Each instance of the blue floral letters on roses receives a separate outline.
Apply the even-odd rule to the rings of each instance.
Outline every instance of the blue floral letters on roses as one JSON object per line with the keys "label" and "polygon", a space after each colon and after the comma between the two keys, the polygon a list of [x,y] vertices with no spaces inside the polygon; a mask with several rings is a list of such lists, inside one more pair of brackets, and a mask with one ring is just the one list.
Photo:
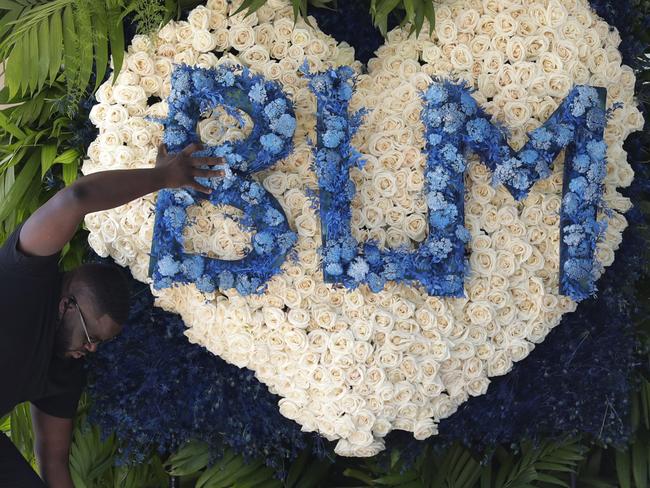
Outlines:
{"label": "blue floral letters on roses", "polygon": [[[199,290],[206,292],[235,287],[241,295],[261,292],[266,281],[277,272],[298,236],[290,230],[283,210],[277,201],[259,184],[250,178],[251,174],[268,168],[291,152],[293,135],[296,124],[292,104],[277,84],[252,74],[245,67],[237,74],[235,67],[223,66],[216,69],[207,69],[178,66],[172,74],[172,90],[168,99],[169,109],[167,119],[159,120],[165,127],[164,140],[170,153],[178,152],[190,143],[200,141],[195,128],[201,115],[220,105],[230,114],[243,122],[237,110],[242,110],[250,116],[254,124],[251,134],[245,140],[208,147],[195,155],[223,157],[227,164],[226,177],[211,179],[197,178],[198,181],[214,189],[208,198],[196,190],[161,190],[158,195],[151,257],[150,272],[156,289],[168,287],[175,283],[195,283]],[[183,252],[183,229],[188,223],[186,209],[206,197],[214,205],[231,205],[244,211],[242,224],[256,229],[252,242],[252,250],[240,261],[226,261]]]}
{"label": "blue floral letters on roses", "polygon": [[464,245],[470,238],[464,226],[464,173],[466,166],[466,152],[475,152],[493,173],[493,184],[503,184],[517,200],[524,198],[534,183],[549,176],[553,160],[566,146],[563,197],[560,222],[560,293],[579,301],[595,293],[595,280],[598,270],[594,257],[596,241],[605,228],[596,218],[597,208],[602,205],[602,182],[606,172],[604,132],[605,120],[605,89],[577,85],[545,124],[531,132],[529,142],[517,153],[508,145],[504,129],[492,124],[489,117],[478,105],[464,84],[434,83],[421,95],[424,103],[421,115],[426,131],[427,164],[425,178],[425,192],[428,209],[429,234],[416,251],[382,250],[370,242],[359,245],[350,232],[351,202],[356,189],[348,174],[353,165],[363,167],[361,156],[349,143],[360,123],[363,112],[348,116],[348,107],[353,91],[353,71],[347,66],[311,75],[303,65],[303,71],[310,80],[310,87],[317,97],[317,144],[314,149],[320,194],[324,276],[326,281],[342,283],[351,289],[365,282],[374,292],[380,291],[388,280],[418,282],[432,295],[456,297],[464,295],[463,278],[466,271]]}

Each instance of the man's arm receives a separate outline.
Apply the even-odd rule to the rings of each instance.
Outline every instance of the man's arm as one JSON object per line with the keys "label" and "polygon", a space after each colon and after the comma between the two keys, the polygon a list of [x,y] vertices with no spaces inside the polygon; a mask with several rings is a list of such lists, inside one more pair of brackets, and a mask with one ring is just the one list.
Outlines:
{"label": "man's arm", "polygon": [[68,187],[61,190],[29,217],[21,229],[18,246],[19,250],[25,254],[36,256],[49,256],[61,250],[72,237],[86,214],[119,206],[145,195],[163,188],[190,187],[209,194],[211,189],[198,183],[194,177],[214,177],[223,175],[223,171],[198,168],[202,165],[222,164],[223,158],[191,157],[191,154],[202,149],[201,144],[191,144],[175,155],[168,155],[164,145],[160,146],[155,168],[103,171],[81,177]]}
{"label": "man's arm", "polygon": [[72,437],[73,423],[72,419],[55,417],[45,413],[32,404],[31,408],[33,429],[35,436],[35,452],[40,470],[41,476],[49,488],[74,488],[69,469],[69,456]]}

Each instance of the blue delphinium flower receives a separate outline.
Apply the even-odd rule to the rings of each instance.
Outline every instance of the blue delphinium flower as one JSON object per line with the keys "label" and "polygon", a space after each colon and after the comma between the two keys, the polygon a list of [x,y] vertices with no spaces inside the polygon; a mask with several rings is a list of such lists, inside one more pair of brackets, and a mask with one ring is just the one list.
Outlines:
{"label": "blue delphinium flower", "polygon": [[215,291],[216,289],[215,285],[212,279],[209,275],[202,275],[194,281],[196,286],[198,290],[204,293],[210,293]]}
{"label": "blue delphinium flower", "polygon": [[264,216],[264,221],[271,226],[275,226],[285,221],[283,214],[274,208],[271,207],[266,210]]}
{"label": "blue delphinium flower", "polygon": [[226,290],[234,287],[235,278],[232,272],[227,270],[223,270],[218,276],[218,285],[220,290]]}
{"label": "blue delphinium flower", "polygon": [[553,133],[546,128],[547,127],[542,126],[534,130],[531,134],[531,138],[533,146],[537,149],[546,150],[550,148],[552,143],[553,137]]}
{"label": "blue delphinium flower", "polygon": [[177,231],[181,229],[185,224],[186,215],[183,207],[172,205],[165,209],[164,213],[164,217],[169,224],[173,229]]}
{"label": "blue delphinium flower", "polygon": [[278,118],[287,111],[287,105],[284,99],[279,98],[270,102],[265,106],[264,111],[269,120],[273,120]]}
{"label": "blue delphinium flower", "polygon": [[283,147],[283,143],[282,139],[275,134],[269,133],[270,134],[265,134],[260,137],[260,142],[264,148],[272,154],[277,154],[281,152]]}
{"label": "blue delphinium flower", "polygon": [[274,240],[273,235],[268,232],[263,231],[256,233],[252,240],[254,249],[260,254],[266,254],[270,253],[273,249],[274,245]]}
{"label": "blue delphinium flower", "polygon": [[579,244],[585,239],[585,235],[583,227],[580,225],[575,224],[564,227],[564,235],[563,239],[566,244],[570,246],[575,246]]}
{"label": "blue delphinium flower", "polygon": [[288,114],[283,114],[279,118],[271,120],[270,126],[273,131],[286,137],[292,137],[294,133],[296,126],[296,122],[295,118]]}
{"label": "blue delphinium flower", "polygon": [[605,158],[607,147],[606,143],[602,140],[591,140],[587,142],[587,151],[590,157],[595,160],[600,160]]}
{"label": "blue delphinium flower", "polygon": [[215,74],[215,79],[217,82],[229,87],[233,86],[235,82],[235,75],[228,69],[224,68],[217,70]]}
{"label": "blue delphinium flower", "polygon": [[250,100],[254,102],[260,104],[265,104],[267,97],[266,91],[264,87],[264,83],[260,81],[260,82],[254,84],[249,91],[248,95]]}
{"label": "blue delphinium flower", "polygon": [[341,142],[345,134],[341,131],[331,130],[327,130],[323,136],[323,143],[325,147],[332,148],[336,148]]}
{"label": "blue delphinium flower", "polygon": [[351,277],[356,281],[361,282],[366,276],[370,269],[367,262],[361,257],[357,257],[350,265],[348,269],[347,274]]}
{"label": "blue delphinium flower", "polygon": [[186,278],[192,281],[196,280],[203,274],[204,268],[204,261],[202,257],[197,255],[198,256],[191,256],[184,258],[182,262],[180,267],[180,271],[186,276]]}
{"label": "blue delphinium flower", "polygon": [[441,104],[447,100],[448,93],[446,89],[443,84],[437,83],[432,83],[427,89],[424,95],[425,99],[435,105]]}
{"label": "blue delphinium flower", "polygon": [[180,264],[174,260],[173,256],[169,255],[164,256],[158,260],[157,264],[159,273],[164,276],[173,276],[180,271]]}
{"label": "blue delphinium flower", "polygon": [[482,118],[473,118],[468,121],[466,125],[467,133],[471,141],[479,143],[485,141],[489,133],[491,128],[490,124],[486,119]]}

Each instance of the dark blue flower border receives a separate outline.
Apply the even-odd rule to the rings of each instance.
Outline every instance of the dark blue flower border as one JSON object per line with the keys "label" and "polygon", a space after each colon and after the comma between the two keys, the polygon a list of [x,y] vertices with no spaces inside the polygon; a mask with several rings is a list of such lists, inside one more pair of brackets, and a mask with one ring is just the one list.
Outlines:
{"label": "dark blue flower border", "polygon": [[[629,223],[615,261],[599,280],[599,298],[584,300],[573,313],[565,315],[562,320],[524,362],[516,363],[508,376],[493,378],[486,395],[471,398],[451,417],[440,422],[440,435],[428,441],[415,441],[410,433],[396,432],[389,435],[387,448],[398,447],[404,457],[413,459],[429,441],[435,449],[443,449],[458,441],[480,454],[498,444],[515,445],[525,438],[555,438],[567,434],[587,434],[601,445],[623,446],[629,442],[629,397],[638,364],[633,319],[639,308],[634,286],[644,270],[643,252],[647,245],[639,231],[645,221],[637,206],[650,191],[650,176],[644,163],[650,142],[644,132],[630,135],[625,146],[636,176],[630,188],[623,191],[636,204],[626,215]],[[239,369],[187,342],[181,317],[155,308],[149,290],[143,289],[132,307],[130,318],[121,336],[91,357],[90,374],[91,418],[108,435],[114,431],[121,441],[123,461],[142,462],[152,448],[166,454],[174,451],[189,439],[206,439],[215,455],[221,453],[225,443],[238,452],[261,458],[281,472],[306,444],[307,435],[299,431],[299,425],[280,417],[281,424],[276,423],[277,399],[245,369]],[[635,34],[650,25],[650,15],[634,15],[634,23],[628,20],[639,4],[629,0],[591,0],[591,5],[608,23],[619,28],[623,41],[620,47],[626,63],[640,69],[643,62],[636,57],[649,46]],[[363,29],[342,29],[347,41],[357,49],[367,47],[369,41]],[[329,11],[318,23],[325,33],[344,25],[336,12]],[[323,453],[322,439],[316,438],[316,452]],[[95,135],[97,131],[85,114],[85,123]],[[353,25],[361,20],[349,18]]]}
{"label": "dark blue flower border", "polygon": [[341,283],[350,289],[366,283],[373,292],[381,291],[388,280],[420,284],[432,295],[454,297],[464,296],[463,280],[467,270],[463,248],[471,237],[464,226],[464,176],[467,150],[478,154],[493,172],[493,185],[503,184],[516,199],[523,199],[536,181],[551,176],[550,166],[561,150],[566,147],[563,202],[561,211],[560,292],[578,302],[596,293],[595,282],[600,269],[595,258],[596,241],[605,229],[604,222],[597,222],[597,209],[602,206],[603,180],[606,174],[604,131],[606,117],[604,89],[587,86],[575,86],[560,106],[544,124],[531,132],[529,142],[517,153],[508,145],[504,128],[491,123],[490,118],[474,99],[465,83],[435,82],[421,95],[424,105],[421,115],[425,128],[427,163],[425,171],[425,192],[428,210],[429,235],[416,251],[400,250],[380,250],[376,244],[369,242],[359,246],[351,231],[351,203],[356,190],[349,174],[350,167],[363,165],[361,154],[350,145],[364,112],[348,115],[349,102],[353,92],[353,71],[347,66],[312,75],[304,65],[302,70],[309,80],[309,85],[317,99],[317,143],[313,150],[320,191],[320,211],[323,240],[323,265],[325,282]]}
{"label": "dark blue flower border", "polygon": [[183,229],[188,223],[186,209],[207,196],[195,190],[161,190],[158,195],[149,273],[156,289],[167,288],[176,283],[194,283],[202,293],[234,288],[242,295],[262,292],[267,281],[280,271],[280,267],[298,237],[289,227],[284,211],[275,198],[260,184],[250,178],[251,174],[268,168],[291,152],[296,123],[292,104],[277,83],[268,81],[244,68],[238,74],[235,67],[225,65],[215,69],[194,68],[182,64],[172,72],[172,89],[168,100],[169,110],[167,118],[158,121],[165,126],[164,141],[171,153],[178,152],[191,143],[199,141],[195,126],[202,115],[220,105],[244,124],[236,109],[240,109],[250,116],[254,124],[252,132],[245,140],[208,147],[195,155],[224,157],[228,171],[224,178],[213,179],[197,178],[198,181],[214,189],[207,199],[214,205],[231,205],[242,210],[244,215],[241,224],[257,230],[252,239],[252,250],[242,259],[235,261],[221,260],[183,252]]}

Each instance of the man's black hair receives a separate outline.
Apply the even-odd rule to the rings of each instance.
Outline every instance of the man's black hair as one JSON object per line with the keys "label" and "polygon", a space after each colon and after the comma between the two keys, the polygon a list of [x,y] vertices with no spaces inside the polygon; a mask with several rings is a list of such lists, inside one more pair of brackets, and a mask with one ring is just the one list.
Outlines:
{"label": "man's black hair", "polygon": [[130,305],[130,289],[129,282],[123,270],[116,265],[104,263],[87,263],[73,270],[74,280],[78,280],[88,287],[93,296],[95,305],[99,314],[107,314],[118,324],[123,325],[128,320]]}

